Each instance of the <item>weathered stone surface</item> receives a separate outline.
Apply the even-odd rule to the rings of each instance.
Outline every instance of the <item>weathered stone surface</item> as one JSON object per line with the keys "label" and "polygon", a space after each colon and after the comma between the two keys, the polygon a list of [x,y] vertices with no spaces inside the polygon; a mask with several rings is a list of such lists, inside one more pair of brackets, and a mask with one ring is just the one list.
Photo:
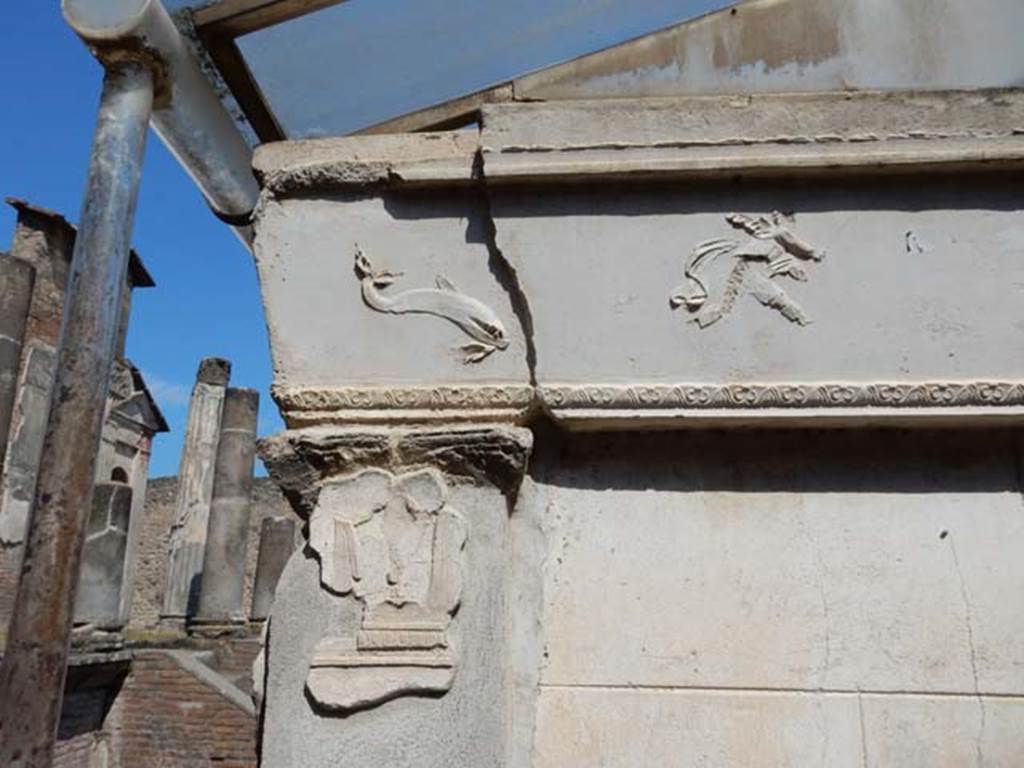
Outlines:
{"label": "weathered stone surface", "polygon": [[[585,768],[596,765],[618,768],[661,765],[696,765],[774,768],[784,765],[853,768],[893,766],[972,765],[1014,766],[1024,748],[1020,725],[1024,700],[1013,698],[957,696],[882,696],[852,693],[835,694],[750,691],[669,691],[628,689],[598,690],[553,688],[543,690],[536,756],[529,765],[539,768]],[[983,729],[979,713],[983,707],[986,714]]]}
{"label": "weathered stone surface", "polygon": [[216,454],[220,438],[221,421],[226,384],[230,373],[230,364],[214,357],[201,362],[192,394],[180,468],[176,518],[170,535],[170,553],[162,614],[170,620],[180,621],[193,614],[198,598],[215,472]]}
{"label": "weathered stone surface", "polygon": [[99,629],[118,630],[123,626],[121,607],[124,584],[124,569],[133,497],[131,486],[115,483],[99,483],[94,488],[74,612],[75,624],[90,624]]}
{"label": "weathered stone surface", "polygon": [[[310,547],[293,555],[281,580],[269,630],[264,759],[267,765],[565,766],[1007,764],[1021,751],[1023,624],[1005,598],[1023,591],[1020,436],[992,427],[1024,418],[1024,373],[1018,306],[1024,224],[1012,174],[1024,166],[1019,93],[848,94],[502,106],[484,109],[475,187],[437,173],[428,199],[390,189],[377,154],[362,163],[355,140],[317,144],[314,173],[304,177],[298,148],[276,147],[264,158],[303,188],[268,185],[256,224],[261,276],[276,364],[275,394],[293,430],[263,443],[266,463],[308,525]],[[392,536],[413,526],[411,509],[376,536],[357,529],[388,517],[395,478],[425,470],[442,472],[468,529],[460,609],[431,637],[366,628],[365,579],[395,590],[403,554],[426,571],[426,547],[393,551]],[[471,352],[463,369],[440,359],[427,322],[458,333],[493,312],[512,340],[506,348]],[[870,4],[846,3],[851,16],[822,22],[839,5],[779,1],[738,7],[762,19],[774,8],[792,34],[798,7],[809,26],[848,32]],[[352,239],[360,296],[339,306],[326,301],[327,252]],[[511,315],[471,265],[451,277],[467,243],[483,242]],[[531,440],[508,427],[478,426],[499,410],[505,422],[532,418],[539,443],[521,494],[518,487]],[[419,253],[443,253],[444,276],[431,289],[423,261],[402,261],[413,233]],[[375,177],[357,193],[331,191],[328,172]],[[942,66],[923,65],[896,80],[905,86],[942,82]],[[389,668],[379,657],[412,646],[441,656],[432,666],[409,654]],[[400,164],[408,148],[400,138],[373,145]],[[823,62],[838,41],[801,36],[794,47],[824,46]],[[437,509],[436,494],[424,493],[414,509]],[[653,430],[758,425],[773,429]],[[501,671],[482,683],[481,671],[497,661]],[[457,244],[450,229],[456,217],[466,232]],[[521,354],[526,376],[506,361]],[[936,12],[962,22],[961,8]],[[996,16],[1016,15],[996,0]]]}
{"label": "weathered stone surface", "polygon": [[851,92],[684,96],[673,98],[611,102],[600,100],[501,104],[484,107],[480,144],[490,168],[485,167],[483,179],[492,180],[495,171],[493,155],[610,150],[669,149],[768,145],[823,146],[851,143],[867,150],[876,144],[915,140],[1012,138],[1024,121],[1024,94],[1015,88],[973,91],[931,92]]}
{"label": "weathered stone surface", "polygon": [[231,365],[229,361],[222,358],[212,357],[204,358],[200,363],[196,378],[197,383],[201,383],[215,386],[226,387],[230,379]]}
{"label": "weathered stone surface", "polygon": [[258,390],[228,388],[225,397],[215,467],[215,473],[196,620],[205,623],[225,623],[244,624],[247,618],[243,604],[245,567],[254,463],[259,397]]}
{"label": "weathered stone surface", "polygon": [[322,639],[314,650],[307,687],[317,704],[326,709],[347,712],[377,705],[400,696],[429,693],[442,694],[449,690],[458,668],[457,642],[447,637],[452,616],[460,604],[462,589],[462,552],[467,536],[467,524],[463,515],[447,503],[448,488],[441,473],[427,469],[396,476],[370,468],[355,475],[325,481],[309,524],[309,546],[320,560],[321,585],[330,592],[343,596],[351,594],[362,603],[362,620],[355,635],[333,635]]}
{"label": "weathered stone surface", "polygon": [[[465,515],[469,528],[462,573],[466,587],[448,633],[459,638],[460,663],[449,690],[441,697],[408,695],[342,717],[320,708],[306,691],[311,662],[322,637],[357,634],[363,606],[355,597],[341,598],[320,587],[319,562],[309,550],[295,552],[280,580],[270,622],[262,763],[269,768],[289,768],[297,764],[318,768],[341,764],[367,767],[416,765],[431,768],[456,766],[492,766],[503,765],[508,712],[506,687],[507,663],[503,644],[508,618],[507,589],[508,515],[504,499],[497,489],[455,484],[450,501]],[[373,670],[373,686],[386,685],[386,670]],[[401,685],[409,686],[409,677],[403,674]],[[316,687],[316,695],[332,695]]]}
{"label": "weathered stone surface", "polygon": [[268,517],[263,519],[259,531],[259,547],[255,573],[255,581],[252,592],[252,603],[250,618],[254,621],[264,621],[269,617],[278,581],[283,570],[296,546],[296,520],[290,517]]}
{"label": "weathered stone surface", "polygon": [[132,509],[129,523],[127,547],[124,557],[124,583],[122,591],[120,624],[127,625],[131,611],[138,557],[145,523],[145,504],[152,444],[156,435],[168,431],[167,424],[147,388],[140,372],[127,359],[117,359],[114,365],[106,419],[103,426],[96,466],[96,477],[99,482],[114,481],[128,484],[132,490]]}
{"label": "weathered stone surface", "polygon": [[34,269],[29,263],[6,254],[0,254],[0,467],[7,447],[7,440],[12,421],[12,413],[15,403],[24,336],[34,285]]}
{"label": "weathered stone surface", "polygon": [[960,2],[936,4],[930,0],[906,0],[882,7],[869,0],[755,0],[514,80],[516,98],[531,100],[656,96],[660,97],[689,93],[747,93],[759,91],[821,91],[860,89],[967,88],[1016,86],[1024,77],[1024,66],[1016,52],[1012,31],[1024,25],[1024,9],[1014,0],[987,0],[981,5]]}
{"label": "weathered stone surface", "polygon": [[409,135],[399,134],[365,137],[270,143],[256,148],[253,161],[254,170],[264,189],[274,194],[300,193],[303,189],[336,190],[351,188],[379,189],[390,186],[415,186],[417,182],[435,184],[440,180],[449,183],[468,183],[473,180],[477,143],[472,133],[432,132]]}
{"label": "weathered stone surface", "polygon": [[[799,185],[771,182],[712,189],[561,189],[525,196],[510,189],[492,193],[498,245],[515,268],[531,306],[541,399],[556,417],[579,423],[628,426],[645,417],[661,427],[671,420],[848,419],[1006,416],[1018,419],[1024,406],[1024,368],[1016,357],[991,353],[1024,345],[1020,329],[1007,321],[1017,300],[1008,276],[1017,273],[1024,217],[1013,203],[1009,179],[964,179],[956,186],[909,181],[863,182],[849,188],[830,183]],[[643,258],[623,260],[636,243],[643,243]],[[786,240],[808,248],[801,257]]]}
{"label": "weathered stone surface", "polygon": [[[261,231],[255,250],[274,357],[276,391],[283,393],[284,419],[293,427],[289,392],[323,393],[323,403],[330,404],[332,393],[356,390],[348,407],[343,398],[317,415],[321,423],[379,423],[401,417],[402,409],[383,407],[359,416],[368,394],[357,390],[393,387],[402,390],[423,381],[436,385],[427,394],[395,392],[397,399],[418,411],[403,418],[412,423],[438,418],[437,410],[452,420],[515,421],[529,409],[531,398],[522,399],[518,388],[529,384],[527,339],[521,329],[515,284],[492,245],[486,202],[477,190],[461,190],[448,195],[410,194],[381,198],[338,194],[328,197],[270,198],[260,207]],[[339,204],[361,222],[358,228],[337,229]],[[308,342],[298,345],[284,340],[302,337]],[[302,423],[309,423],[309,413],[299,413]]]}
{"label": "weathered stone surface", "polygon": [[513,496],[525,470],[532,442],[532,435],[528,430],[500,425],[455,426],[443,429],[336,428],[318,427],[290,431],[259,441],[259,451],[268,471],[302,517],[308,517],[316,505],[322,481],[327,478],[369,467],[376,467],[393,470],[433,463],[458,482],[486,482],[494,484],[507,495]]}
{"label": "weathered stone surface", "polygon": [[45,433],[56,367],[56,354],[52,348],[42,343],[32,342],[25,347],[24,359],[5,457],[0,506],[0,540],[8,545],[21,543],[24,539],[29,511],[35,490],[36,478]]}
{"label": "weathered stone surface", "polygon": [[[167,533],[173,524],[176,512],[177,477],[153,477],[147,485],[141,535],[136,559],[137,563],[128,629],[133,636],[148,637],[159,628],[159,619],[162,608],[169,554],[167,543]],[[255,595],[262,522],[265,518],[296,519],[290,505],[270,478],[256,477],[253,482],[244,585],[245,589],[244,605],[251,604]],[[294,547],[294,542],[284,555],[285,560]]]}
{"label": "weathered stone surface", "polygon": [[1013,554],[1024,540],[1015,439],[1011,432],[864,433],[711,433],[689,436],[579,440],[562,465],[542,467],[549,532],[544,621],[546,652],[541,684],[871,691],[1024,695],[1024,674],[1016,662],[1024,652],[1024,615],[1006,610],[1003,596],[1024,590],[1024,573]]}

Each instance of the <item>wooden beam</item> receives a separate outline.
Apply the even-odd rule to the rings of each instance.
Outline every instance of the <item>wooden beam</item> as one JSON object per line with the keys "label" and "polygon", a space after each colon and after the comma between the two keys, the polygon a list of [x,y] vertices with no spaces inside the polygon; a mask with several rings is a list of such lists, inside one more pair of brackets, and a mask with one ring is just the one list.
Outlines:
{"label": "wooden beam", "polygon": [[193,12],[193,21],[197,30],[201,36],[232,39],[347,1],[345,0],[222,0],[222,1]]}
{"label": "wooden beam", "polygon": [[283,140],[288,137],[270,107],[263,93],[234,40],[229,38],[219,38],[207,39],[200,34],[200,39],[259,140],[263,143]]}
{"label": "wooden beam", "polygon": [[480,108],[485,104],[509,102],[514,100],[512,83],[504,83],[499,85],[422,109],[355,131],[352,135],[364,135],[414,132],[455,129],[471,124],[477,120]]}

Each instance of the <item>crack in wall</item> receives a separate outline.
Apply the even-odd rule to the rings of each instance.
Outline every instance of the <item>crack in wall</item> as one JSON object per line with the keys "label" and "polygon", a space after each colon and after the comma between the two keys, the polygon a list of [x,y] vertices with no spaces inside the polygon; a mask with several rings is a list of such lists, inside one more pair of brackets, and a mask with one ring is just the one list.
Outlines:
{"label": "crack in wall", "polygon": [[[497,241],[497,229],[493,214],[490,189],[487,183],[482,152],[478,151],[474,160],[474,177],[479,180],[482,193],[484,220],[484,233],[491,272],[508,293],[512,307],[523,333],[526,350],[526,361],[530,383],[535,389],[537,385],[536,368],[536,350],[533,317],[526,294],[521,284],[517,270],[503,253]],[[536,390],[534,400],[536,405]]]}
{"label": "crack in wall", "polygon": [[980,718],[979,729],[976,741],[976,765],[980,768],[984,767],[983,739],[986,727],[987,714],[984,699],[980,690],[976,648],[974,640],[973,623],[973,613],[965,580],[961,567],[954,539],[949,535],[950,548],[959,582],[961,595],[964,605],[965,622],[970,658],[970,664],[974,686],[974,691],[979,707]]}

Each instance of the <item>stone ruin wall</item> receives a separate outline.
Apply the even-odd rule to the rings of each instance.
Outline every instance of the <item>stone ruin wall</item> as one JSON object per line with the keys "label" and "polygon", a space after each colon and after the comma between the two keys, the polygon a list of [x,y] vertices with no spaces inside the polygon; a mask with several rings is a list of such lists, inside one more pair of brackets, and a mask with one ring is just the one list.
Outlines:
{"label": "stone ruin wall", "polygon": [[[175,513],[175,502],[178,480],[176,476],[151,478],[147,487],[144,524],[137,565],[135,589],[128,628],[129,637],[154,631],[159,621],[169,557],[168,539]],[[254,478],[246,565],[244,606],[248,612],[251,603],[262,519],[268,517],[292,517],[294,513],[282,494],[268,477]]]}

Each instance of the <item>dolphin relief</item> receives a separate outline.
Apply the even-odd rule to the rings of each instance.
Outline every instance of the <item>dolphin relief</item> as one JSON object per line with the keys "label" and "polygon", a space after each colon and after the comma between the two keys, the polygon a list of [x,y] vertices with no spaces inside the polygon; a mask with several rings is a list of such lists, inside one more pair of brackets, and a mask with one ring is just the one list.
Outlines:
{"label": "dolphin relief", "polygon": [[355,254],[355,272],[360,280],[363,300],[370,308],[382,313],[399,314],[415,313],[432,315],[448,320],[476,341],[458,347],[464,353],[463,364],[479,363],[497,350],[507,349],[509,342],[505,328],[493,310],[480,301],[458,292],[452,283],[440,274],[436,279],[436,288],[411,289],[386,296],[381,290],[392,284],[403,272],[376,271],[357,244]]}

